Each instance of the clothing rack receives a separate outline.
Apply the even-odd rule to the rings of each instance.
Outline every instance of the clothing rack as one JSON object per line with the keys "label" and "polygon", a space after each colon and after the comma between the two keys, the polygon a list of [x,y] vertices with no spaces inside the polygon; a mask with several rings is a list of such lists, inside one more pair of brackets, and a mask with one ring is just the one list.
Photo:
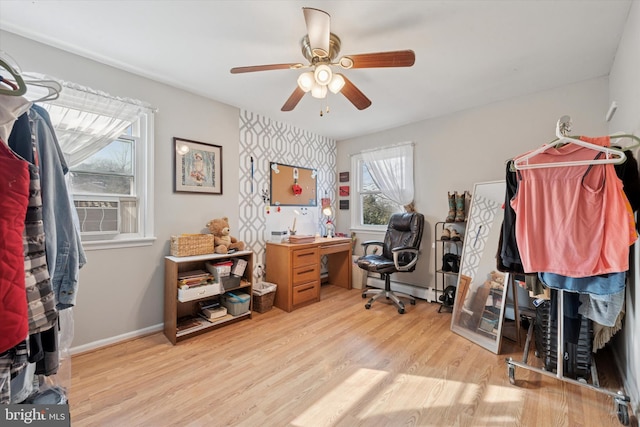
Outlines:
{"label": "clothing rack", "polygon": [[[557,308],[557,344],[556,373],[532,366],[527,363],[529,349],[533,332],[534,319],[530,319],[528,331],[524,349],[522,362],[517,361],[510,357],[506,359],[509,380],[512,385],[516,385],[515,378],[515,368],[520,367],[549,377],[553,377],[564,382],[585,388],[608,395],[614,400],[618,418],[621,424],[626,426],[630,423],[628,408],[628,404],[630,401],[629,395],[624,394],[622,390],[612,391],[605,389],[599,387],[599,383],[595,361],[592,361],[591,368],[591,379],[593,384],[583,382],[570,378],[564,376],[564,358],[567,357],[564,346],[564,290],[558,289],[556,296],[557,300],[556,304]],[[559,137],[565,136],[570,131],[571,123],[569,116],[562,116],[556,127]]]}

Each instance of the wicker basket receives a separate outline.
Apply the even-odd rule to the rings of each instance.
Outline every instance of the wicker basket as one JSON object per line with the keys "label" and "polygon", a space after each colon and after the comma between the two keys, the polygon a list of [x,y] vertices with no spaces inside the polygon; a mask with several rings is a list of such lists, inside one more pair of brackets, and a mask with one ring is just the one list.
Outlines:
{"label": "wicker basket", "polygon": [[266,312],[272,309],[276,291],[276,285],[271,283],[265,282],[258,282],[253,288],[252,294],[253,302],[253,311],[257,312],[262,313]]}
{"label": "wicker basket", "polygon": [[171,256],[186,256],[210,254],[214,252],[214,236],[211,234],[184,234],[176,236],[171,236],[170,245]]}

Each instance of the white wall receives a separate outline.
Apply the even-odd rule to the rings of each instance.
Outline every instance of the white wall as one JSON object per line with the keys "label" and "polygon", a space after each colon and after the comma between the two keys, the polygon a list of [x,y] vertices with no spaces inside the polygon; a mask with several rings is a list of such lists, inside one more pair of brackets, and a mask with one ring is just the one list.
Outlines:
{"label": "white wall", "polygon": [[[604,117],[608,108],[608,79],[603,77],[579,83],[480,107],[374,134],[338,142],[337,171],[341,172],[350,170],[350,156],[364,149],[407,141],[415,142],[415,165],[414,169],[416,209],[425,215],[426,225],[418,268],[414,273],[407,273],[397,279],[423,287],[433,287],[433,273],[434,265],[432,245],[435,239],[433,227],[437,221],[443,221],[448,212],[447,191],[472,191],[474,183],[505,179],[505,160],[535,148],[554,139],[556,122],[563,114],[572,116],[574,134],[603,135],[608,132]],[[350,222],[349,211],[338,211],[337,225],[339,229],[347,228]],[[382,236],[356,231],[359,242]]]}
{"label": "white wall", "polygon": [[[618,103],[618,109],[609,125],[610,133],[621,131],[640,135],[640,2],[633,3],[615,59],[610,75],[610,100]],[[640,333],[640,291],[636,288],[640,282],[640,247],[636,242],[632,270],[632,285],[627,287],[626,316],[623,329],[615,338],[616,357],[618,366],[623,369],[623,374],[625,389],[632,399],[636,414],[640,412],[640,341],[638,337]]]}
{"label": "white wall", "polygon": [[[239,146],[238,109],[179,90],[6,32],[0,32],[0,48],[13,57],[24,71],[40,72],[117,95],[135,98],[148,102],[159,109],[155,119],[155,155],[153,159],[155,170],[155,221],[157,241],[152,246],[115,250],[97,250],[87,252],[88,263],[80,272],[80,282],[76,308],[74,308],[75,336],[72,346],[76,347],[145,329],[159,326],[163,319],[163,292],[164,280],[163,257],[169,254],[169,239],[172,234],[201,232],[209,219],[228,215],[232,230],[238,230],[239,158]],[[223,195],[209,195],[173,193],[172,139],[176,136],[223,146]]]}

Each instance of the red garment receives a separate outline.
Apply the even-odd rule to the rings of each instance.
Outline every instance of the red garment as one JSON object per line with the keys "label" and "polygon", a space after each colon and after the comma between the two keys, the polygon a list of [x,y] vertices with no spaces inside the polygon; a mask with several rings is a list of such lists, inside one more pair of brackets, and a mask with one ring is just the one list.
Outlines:
{"label": "red garment", "polygon": [[28,326],[28,316],[25,283],[23,236],[27,206],[29,198],[29,182],[30,178],[27,162],[18,158],[8,147],[4,141],[0,140],[0,237],[0,293],[0,353],[7,351],[26,339],[29,331]]}
{"label": "red garment", "polygon": [[[586,277],[628,270],[629,245],[635,241],[637,235],[630,228],[631,217],[627,199],[622,190],[622,184],[615,171],[613,164],[565,166],[517,170],[519,182],[517,192],[511,204],[516,213],[516,239],[525,272],[548,272],[570,277]],[[595,159],[599,152],[593,149],[570,143],[559,148],[551,148],[529,159],[529,163],[550,163]],[[590,138],[581,137],[585,141],[602,146],[609,146],[609,137]]]}

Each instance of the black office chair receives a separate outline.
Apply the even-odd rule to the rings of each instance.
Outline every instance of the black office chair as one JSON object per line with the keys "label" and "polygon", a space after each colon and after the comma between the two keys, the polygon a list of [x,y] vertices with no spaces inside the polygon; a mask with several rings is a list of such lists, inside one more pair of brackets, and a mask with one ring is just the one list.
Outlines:
{"label": "black office chair", "polygon": [[[409,298],[411,304],[415,305],[416,301],[413,296],[401,293],[394,293],[390,288],[390,277],[393,272],[410,272],[415,269],[419,254],[419,250],[424,226],[424,217],[421,213],[396,213],[391,216],[385,236],[384,242],[372,241],[363,242],[364,255],[357,260],[358,267],[368,272],[379,273],[385,282],[385,289],[367,289],[362,292],[362,299],[370,295],[374,295],[365,305],[365,309],[370,309],[372,303],[383,296],[392,301],[398,308],[400,315],[405,313],[405,305],[398,297]],[[368,254],[368,248],[375,245],[383,250],[376,253]]]}

